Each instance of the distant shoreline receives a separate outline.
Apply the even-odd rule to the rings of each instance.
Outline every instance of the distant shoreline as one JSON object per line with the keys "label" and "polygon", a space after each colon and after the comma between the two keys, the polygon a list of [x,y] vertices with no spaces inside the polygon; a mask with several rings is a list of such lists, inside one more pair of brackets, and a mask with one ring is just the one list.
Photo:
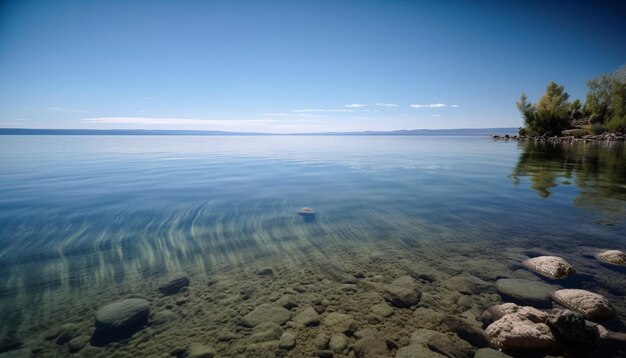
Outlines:
{"label": "distant shoreline", "polygon": [[517,133],[518,128],[472,128],[450,129],[425,129],[382,131],[338,132],[298,133],[286,133],[240,132],[216,131],[190,130],[134,130],[114,129],[108,130],[86,129],[37,129],[15,128],[0,128],[0,135],[90,135],[97,136],[118,135],[141,136],[429,136],[492,136],[496,133],[508,133],[512,134]]}
{"label": "distant shoreline", "polygon": [[626,141],[626,135],[619,133],[606,133],[604,134],[592,134],[572,136],[539,136],[507,135],[493,135],[490,137],[494,140],[502,140],[506,141],[510,140],[519,141],[550,142],[550,143],[583,142],[587,143],[592,142],[607,142]]}

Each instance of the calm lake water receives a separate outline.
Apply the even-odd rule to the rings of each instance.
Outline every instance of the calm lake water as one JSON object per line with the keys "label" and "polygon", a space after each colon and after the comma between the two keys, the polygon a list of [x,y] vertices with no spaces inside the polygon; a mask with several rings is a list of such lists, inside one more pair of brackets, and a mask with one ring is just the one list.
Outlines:
{"label": "calm lake water", "polygon": [[[487,281],[514,274],[514,250],[545,250],[567,258],[587,278],[575,284],[605,295],[626,319],[624,274],[604,268],[588,257],[594,248],[626,249],[626,148],[621,145],[553,145],[496,141],[481,137],[390,136],[354,137],[314,136],[248,137],[192,136],[2,136],[0,146],[0,351],[27,346],[40,355],[65,353],[68,349],[45,340],[46,332],[69,320],[87,331],[93,324],[93,312],[100,304],[136,293],[150,298],[159,279],[172,272],[185,271],[192,277],[190,289],[225,272],[244,272],[262,265],[277,267],[305,267],[314,258],[328,258],[361,272],[359,256],[394,251],[409,263],[412,255],[457,271],[448,275],[468,273]],[[295,214],[301,206],[315,209],[315,220],[307,221]],[[478,261],[494,269],[481,269],[482,276],[470,270]],[[121,346],[94,348],[93,353],[127,349]],[[148,352],[146,347],[134,345],[135,353]],[[210,342],[220,351],[221,341]],[[484,309],[476,300],[476,310]],[[204,305],[217,305],[219,299]]]}

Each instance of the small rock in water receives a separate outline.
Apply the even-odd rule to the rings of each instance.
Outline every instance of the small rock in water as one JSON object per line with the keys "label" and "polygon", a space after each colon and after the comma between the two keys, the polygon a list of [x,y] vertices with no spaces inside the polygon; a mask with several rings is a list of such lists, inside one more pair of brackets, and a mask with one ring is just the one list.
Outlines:
{"label": "small rock in water", "polygon": [[574,268],[564,259],[556,256],[540,256],[523,261],[522,263],[526,268],[540,275],[549,279],[562,279],[567,278],[576,272]]}
{"label": "small rock in water", "polygon": [[547,308],[551,307],[551,294],[559,288],[552,286],[540,281],[527,280],[523,279],[500,279],[496,281],[496,287],[499,294],[505,299],[510,300],[517,304],[528,305],[540,308]]}
{"label": "small rock in water", "polygon": [[92,339],[96,342],[100,340],[113,340],[127,336],[144,326],[147,322],[150,311],[150,306],[147,300],[138,298],[131,298],[122,300],[105,305],[98,309],[95,315],[96,321],[95,320],[96,331]]}
{"label": "small rock in water", "polygon": [[340,353],[344,351],[346,348],[348,344],[348,337],[341,333],[336,333],[331,336],[329,343],[329,347],[332,351],[336,353]]}
{"label": "small rock in water", "polygon": [[357,358],[364,358],[387,357],[389,353],[386,341],[378,336],[368,336],[359,340],[354,344],[353,349],[354,353]]}
{"label": "small rock in water", "polygon": [[152,326],[159,326],[178,319],[178,315],[172,311],[167,309],[164,309],[164,310],[157,312],[154,316],[151,322]]}
{"label": "small rock in water", "polygon": [[28,358],[33,357],[33,352],[28,348],[22,348],[20,349],[12,350],[0,353],[0,358]]}
{"label": "small rock in water", "polygon": [[262,268],[258,270],[257,270],[256,274],[260,276],[273,275],[274,271],[273,268],[269,267],[264,267],[266,268]]}
{"label": "small rock in water", "polygon": [[261,323],[266,322],[272,322],[280,325],[288,321],[291,317],[291,312],[284,308],[280,306],[273,304],[266,303],[258,306],[252,311],[243,317],[242,324],[247,327],[254,327]]}
{"label": "small rock in water", "polygon": [[205,345],[198,343],[192,343],[187,351],[185,357],[192,358],[212,358],[215,354],[215,350],[212,346]]}
{"label": "small rock in water", "polygon": [[79,351],[85,347],[89,341],[89,337],[85,336],[78,336],[69,341],[68,345],[69,351],[70,353],[74,353]]}
{"label": "small rock in water", "polygon": [[296,335],[291,331],[286,331],[280,336],[279,348],[283,349],[290,350],[294,348],[296,344]]}
{"label": "small rock in water", "polygon": [[185,273],[176,273],[168,278],[159,286],[159,290],[162,294],[167,295],[172,295],[178,293],[180,290],[189,285],[189,280]]}
{"label": "small rock in water", "polygon": [[61,326],[56,335],[56,339],[55,342],[60,345],[62,345],[68,342],[79,334],[79,332],[78,328],[75,324],[69,323],[68,323]]}
{"label": "small rock in water", "polygon": [[328,348],[329,344],[330,337],[324,333],[320,333],[315,337],[314,342],[315,347],[320,350],[324,350]]}
{"label": "small rock in water", "polygon": [[423,345],[419,344],[413,344],[400,348],[396,353],[395,358],[446,358],[446,356],[436,352],[432,351]]}
{"label": "small rock in water", "polygon": [[477,347],[487,347],[489,342],[487,335],[478,322],[474,320],[471,321],[453,316],[446,316],[441,321],[442,325],[446,326],[451,331],[457,334],[462,339]]}
{"label": "small rock in water", "polygon": [[615,310],[608,300],[604,296],[588,291],[580,289],[564,289],[556,291],[552,294],[552,298],[558,303],[573,310],[581,313],[587,318],[591,320],[604,320],[614,318],[617,314]]}
{"label": "small rock in water", "polygon": [[621,251],[617,250],[609,250],[601,252],[595,255],[596,259],[602,262],[614,265],[622,266],[626,265],[626,254]]}
{"label": "small rock in water", "polygon": [[440,332],[427,329],[419,329],[412,333],[410,339],[411,345],[422,345],[429,348],[430,350],[448,357],[465,357],[469,355],[471,348],[470,344],[464,341],[459,341],[463,344],[458,346],[445,334]]}
{"label": "small rock in water", "polygon": [[249,339],[249,343],[258,343],[270,341],[279,339],[279,338],[283,332],[283,330],[278,324],[270,322],[265,322],[256,326],[253,331]]}
{"label": "small rock in water", "polygon": [[510,358],[512,357],[499,351],[494,349],[488,348],[481,348],[476,351],[474,358]]}
{"label": "small rock in water", "polygon": [[308,207],[304,207],[300,209],[299,209],[297,213],[298,215],[303,216],[311,216],[315,215],[315,211],[312,209]]}
{"label": "small rock in water", "polygon": [[589,326],[586,322],[582,314],[566,309],[565,310],[555,309],[548,320],[550,326],[553,327],[558,336],[563,339],[578,343],[582,343],[592,345],[596,339],[597,331],[594,327]]}
{"label": "small rock in water", "polygon": [[309,306],[303,310],[294,317],[292,321],[300,326],[314,326],[319,325],[320,321],[320,316],[315,310],[315,309]]}
{"label": "small rock in water", "polygon": [[393,308],[390,306],[385,302],[381,302],[381,303],[373,305],[371,309],[374,314],[384,317],[388,317],[392,315],[393,313]]}
{"label": "small rock in water", "polygon": [[324,326],[328,327],[332,332],[339,333],[353,333],[358,327],[356,322],[353,317],[349,315],[336,312],[331,312],[324,318],[322,322]]}
{"label": "small rock in water", "polygon": [[387,286],[384,293],[384,298],[393,305],[400,308],[409,308],[419,302],[421,297],[421,291],[420,291],[416,280],[410,276],[406,275],[400,277]]}

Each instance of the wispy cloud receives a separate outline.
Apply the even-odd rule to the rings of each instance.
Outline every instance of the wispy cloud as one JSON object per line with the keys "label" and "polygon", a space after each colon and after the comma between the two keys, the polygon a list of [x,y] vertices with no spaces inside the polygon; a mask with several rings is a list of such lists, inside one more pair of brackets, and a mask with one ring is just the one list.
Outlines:
{"label": "wispy cloud", "polygon": [[439,114],[436,114],[432,115],[432,117],[440,117],[440,115]]}
{"label": "wispy cloud", "polygon": [[87,118],[82,120],[89,123],[108,124],[129,124],[152,125],[212,125],[221,126],[244,125],[252,125],[265,124],[275,122],[273,119],[247,120],[222,120],[200,119],[178,118],[158,118],[136,117],[101,117],[97,118]]}
{"label": "wispy cloud", "polygon": [[442,108],[446,107],[446,105],[442,103],[438,103],[434,104],[411,104],[410,107],[415,108]]}
{"label": "wispy cloud", "polygon": [[317,117],[321,117],[321,115],[316,115],[309,113],[291,113],[278,112],[274,113],[264,113],[261,115],[268,117],[282,117],[286,118],[301,117],[310,118]]}
{"label": "wispy cloud", "polygon": [[351,108],[359,108],[368,107],[366,106],[368,105],[364,104],[353,103],[351,104],[344,105],[344,107]]}
{"label": "wispy cloud", "polygon": [[345,113],[350,112],[354,112],[354,110],[350,109],[296,109],[298,110],[293,110],[294,113],[298,113],[317,112],[340,112]]}
{"label": "wispy cloud", "polygon": [[377,103],[374,105],[378,106],[383,107],[398,107],[398,104],[390,103]]}
{"label": "wispy cloud", "polygon": [[455,104],[451,105],[452,108],[456,108],[461,107],[459,105]]}
{"label": "wispy cloud", "polygon": [[78,113],[99,113],[101,112],[91,111],[85,110],[73,109],[58,107],[46,107],[45,110],[61,112]]}

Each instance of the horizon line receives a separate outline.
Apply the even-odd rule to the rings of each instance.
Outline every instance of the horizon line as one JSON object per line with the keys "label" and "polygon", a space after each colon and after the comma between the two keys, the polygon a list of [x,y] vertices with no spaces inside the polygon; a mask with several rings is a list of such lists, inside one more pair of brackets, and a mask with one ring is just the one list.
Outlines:
{"label": "horizon line", "polygon": [[456,128],[420,129],[371,130],[353,131],[300,132],[286,133],[264,132],[245,132],[213,130],[170,129],[92,129],[60,128],[22,128],[0,127],[0,135],[67,135],[110,135],[114,134],[125,135],[191,135],[195,134],[202,135],[231,135],[235,136],[239,135],[243,136],[248,135],[282,136],[297,135],[301,136],[312,135],[399,135],[403,134],[412,135],[420,134],[416,132],[443,132],[464,131],[468,132],[491,131],[501,130],[508,133],[512,130],[516,132],[519,128],[509,127],[490,127]]}

